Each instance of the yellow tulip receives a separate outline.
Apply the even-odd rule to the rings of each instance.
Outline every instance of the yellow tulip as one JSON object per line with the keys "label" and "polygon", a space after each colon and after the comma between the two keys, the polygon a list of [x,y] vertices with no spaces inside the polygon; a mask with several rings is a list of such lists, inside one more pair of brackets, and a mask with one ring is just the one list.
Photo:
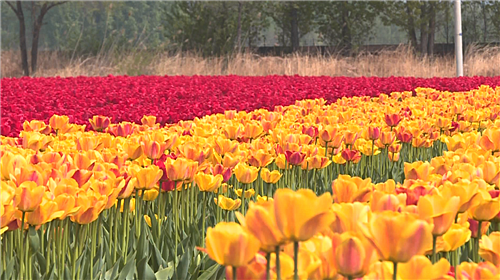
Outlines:
{"label": "yellow tulip", "polygon": [[380,212],[389,210],[392,211],[401,211],[406,205],[406,194],[399,194],[397,195],[393,194],[389,194],[379,191],[375,190],[372,194],[372,198],[370,202],[370,207],[373,212]]}
{"label": "yellow tulip", "polygon": [[133,174],[137,180],[136,183],[135,188],[138,190],[148,190],[153,189],[161,178],[163,174],[163,172],[159,167],[155,165],[154,165],[149,166],[144,168],[140,168],[135,174]]}
{"label": "yellow tulip", "polygon": [[427,249],[432,246],[432,231],[433,225],[423,220],[418,219],[416,215],[409,213],[400,213],[389,211],[378,213],[374,213],[367,224],[359,226],[363,234],[369,240],[376,249],[379,255],[380,259],[393,262],[400,263],[408,262],[414,255],[422,255]]}
{"label": "yellow tulip", "polygon": [[433,264],[427,257],[418,255],[413,257],[409,262],[400,264],[398,267],[398,273],[399,279],[404,280],[423,279],[430,280],[440,280],[447,279],[451,280],[454,278],[446,274],[450,271],[450,263],[444,258],[440,259],[437,263]]}
{"label": "yellow tulip", "polygon": [[348,175],[339,175],[337,179],[333,181],[332,186],[333,198],[336,203],[349,202],[363,202],[367,201],[371,192],[372,186],[370,177],[364,180],[358,177],[352,177]]}
{"label": "yellow tulip", "polygon": [[483,179],[489,184],[496,185],[498,189],[500,186],[500,161],[496,160],[498,161],[487,161],[483,163],[480,167],[482,169],[483,173]]}
{"label": "yellow tulip", "polygon": [[141,122],[142,124],[147,126],[152,127],[155,125],[156,121],[156,116],[148,116],[144,115],[141,120]]}
{"label": "yellow tulip", "polygon": [[500,197],[492,199],[490,194],[486,191],[480,189],[480,193],[482,198],[480,202],[475,206],[470,208],[470,212],[473,218],[478,221],[488,221],[492,219],[497,216],[500,211]]}
{"label": "yellow tulip", "polygon": [[[245,190],[244,194],[244,198],[250,198],[255,195],[255,190],[253,189],[247,189],[249,190]],[[234,189],[235,192],[238,197],[242,197],[243,191],[243,189]]]}
{"label": "yellow tulip", "polygon": [[432,219],[434,225],[432,233],[435,236],[440,236],[447,232],[450,227],[453,223],[459,209],[460,197],[456,196],[451,197],[447,197],[437,194],[433,195],[421,196],[417,204],[419,216],[423,219]]}
{"label": "yellow tulip", "polygon": [[334,217],[330,210],[332,203],[332,198],[328,192],[318,197],[314,194],[312,190],[306,189],[301,189],[295,192],[289,189],[278,189],[275,194],[274,199],[275,217],[278,228],[287,239],[294,242],[307,240],[317,233],[326,228],[333,221]]}
{"label": "yellow tulip", "polygon": [[259,171],[258,167],[249,166],[245,164],[241,163],[238,163],[234,169],[234,173],[237,179],[240,183],[248,184],[253,182],[257,179]]}
{"label": "yellow tulip", "polygon": [[471,235],[471,231],[468,224],[464,226],[459,224],[453,224],[447,232],[441,237],[444,242],[444,251],[450,252],[456,250],[463,245],[470,239]]}
{"label": "yellow tulip", "polygon": [[259,150],[251,152],[247,160],[250,165],[259,168],[264,167],[270,164],[275,159],[272,155],[265,151],[261,149],[259,149]]}
{"label": "yellow tulip", "polygon": [[145,201],[153,201],[158,197],[159,193],[160,192],[156,189],[152,189],[148,190],[144,190],[144,194],[143,199]]}
{"label": "yellow tulip", "polygon": [[278,182],[282,175],[278,170],[275,170],[271,172],[270,170],[266,168],[262,168],[261,171],[261,178],[262,178],[264,182],[274,184]]}
{"label": "yellow tulip", "polygon": [[431,163],[418,161],[417,162],[411,163],[404,163],[404,170],[405,178],[406,180],[411,179],[419,179],[426,180],[432,172],[433,168],[430,164]]}
{"label": "yellow tulip", "polygon": [[45,193],[45,187],[41,186],[38,186],[38,184],[32,181],[25,181],[17,188],[15,193],[14,200],[14,204],[17,209],[23,212],[31,212],[35,210],[41,203]]}
{"label": "yellow tulip", "polygon": [[138,158],[143,154],[143,150],[141,144],[137,142],[132,140],[128,140],[123,144],[123,148],[128,157],[129,160],[134,160]]}
{"label": "yellow tulip", "polygon": [[257,204],[250,202],[248,211],[245,216],[238,212],[237,211],[236,216],[241,225],[256,237],[261,242],[261,249],[267,252],[275,252],[276,246],[283,245],[286,241],[286,239],[277,227],[274,213],[275,211],[273,201],[262,202]]}
{"label": "yellow tulip", "polygon": [[195,174],[194,173],[198,167],[198,163],[194,161],[183,158],[172,159],[168,157],[165,163],[166,168],[167,176],[171,181],[181,181],[192,180]]}
{"label": "yellow tulip", "polygon": [[273,201],[273,198],[270,197],[257,195],[257,202],[262,203],[260,202]]}
{"label": "yellow tulip", "polygon": [[446,181],[441,189],[441,192],[444,197],[459,196],[460,198],[460,204],[459,208],[458,213],[463,213],[467,211],[470,207],[475,206],[481,201],[481,195],[478,191],[479,186],[477,182],[472,183],[468,180],[464,179],[454,184]]}
{"label": "yellow tulip", "polygon": [[230,198],[224,197],[226,196],[219,195],[218,198],[214,198],[214,202],[221,208],[225,210],[232,211],[239,208],[241,205],[241,200],[239,199],[234,200]]}
{"label": "yellow tulip", "polygon": [[498,268],[500,269],[500,232],[493,232],[488,236],[484,235],[481,239],[479,245],[479,254],[483,259],[492,263]]}
{"label": "yellow tulip", "polygon": [[214,176],[210,174],[200,173],[195,174],[194,180],[200,191],[205,192],[212,192],[218,189],[220,186],[223,180],[223,176],[219,174]]}
{"label": "yellow tulip", "polygon": [[231,223],[223,222],[217,224],[214,228],[210,227],[208,228],[206,236],[206,249],[209,257],[221,265],[236,267],[246,266],[259,250],[260,246],[258,239],[248,232],[239,224],[232,222]]}

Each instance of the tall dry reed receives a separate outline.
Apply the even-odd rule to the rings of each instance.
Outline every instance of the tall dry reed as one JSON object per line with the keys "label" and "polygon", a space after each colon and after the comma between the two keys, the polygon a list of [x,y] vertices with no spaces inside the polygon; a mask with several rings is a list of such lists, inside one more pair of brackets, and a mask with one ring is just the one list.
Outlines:
{"label": "tall dry reed", "polygon": [[[377,54],[361,53],[354,57],[345,57],[338,55],[323,56],[302,54],[290,55],[285,57],[263,56],[248,53],[238,54],[228,57],[204,58],[195,54],[185,54],[170,55],[163,53],[134,52],[118,54],[108,54],[75,58],[56,52],[42,52],[39,56],[39,68],[35,76],[59,76],[63,77],[74,76],[137,75],[228,75],[260,76],[275,74],[279,75],[326,76],[348,76],[352,77],[367,76],[378,76],[451,77],[455,76],[455,60],[453,56],[435,57],[421,57],[413,53],[409,47],[401,46],[394,51],[383,51]],[[466,51],[464,57],[464,75],[469,76],[500,76],[500,47],[479,48],[471,45]],[[22,75],[19,52],[11,51],[2,51],[1,56],[1,77],[18,77]]]}

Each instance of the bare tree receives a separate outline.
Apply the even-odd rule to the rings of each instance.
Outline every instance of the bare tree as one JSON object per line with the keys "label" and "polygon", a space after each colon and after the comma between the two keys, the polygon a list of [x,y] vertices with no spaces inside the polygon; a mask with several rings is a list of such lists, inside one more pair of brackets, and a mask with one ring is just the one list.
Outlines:
{"label": "bare tree", "polygon": [[[38,45],[41,28],[43,24],[43,19],[49,10],[58,5],[66,3],[68,1],[50,2],[39,2],[31,1],[31,11],[33,28],[32,31],[31,65],[31,71],[33,75],[36,71],[37,67]],[[6,2],[16,15],[19,21],[20,31],[19,35],[21,56],[23,72],[25,76],[29,76],[30,74],[28,63],[26,40],[26,27],[23,9],[21,1],[17,0],[15,3],[11,1],[6,1]],[[38,16],[35,16],[38,9],[39,9]]]}

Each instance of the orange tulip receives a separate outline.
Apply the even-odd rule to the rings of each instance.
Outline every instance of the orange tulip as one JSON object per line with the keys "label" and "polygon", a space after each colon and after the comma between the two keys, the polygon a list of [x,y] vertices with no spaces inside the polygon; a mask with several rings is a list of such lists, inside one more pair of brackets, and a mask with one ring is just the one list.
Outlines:
{"label": "orange tulip", "polygon": [[358,177],[352,177],[348,175],[339,175],[337,179],[333,181],[332,186],[333,198],[336,203],[349,202],[354,202],[356,201],[363,202],[367,201],[372,188],[371,180],[372,179],[368,178],[364,180]]}
{"label": "orange tulip", "polygon": [[411,179],[419,179],[426,180],[429,176],[431,173],[433,169],[431,165],[427,162],[416,161],[418,162],[410,163],[404,163],[404,170],[405,178],[406,180]]}
{"label": "orange tulip", "polygon": [[150,159],[158,159],[164,154],[166,147],[165,143],[161,143],[153,140],[145,139],[141,142],[142,153]]}
{"label": "orange tulip", "polygon": [[376,261],[376,255],[373,246],[363,237],[359,235],[348,233],[342,234],[342,243],[335,249],[335,257],[338,273],[346,277],[350,277],[351,279],[363,277],[367,272],[372,262]]}
{"label": "orange tulip", "polygon": [[310,189],[301,189],[295,192],[289,189],[278,189],[275,194],[274,199],[274,209],[277,227],[286,238],[291,241],[303,241],[307,240],[320,231],[326,228],[334,219],[333,215],[329,210],[333,200],[328,192],[318,197]]}
{"label": "orange tulip", "polygon": [[143,116],[141,120],[141,122],[142,124],[147,126],[152,127],[155,125],[156,121],[156,116]]}
{"label": "orange tulip", "polygon": [[238,267],[246,266],[254,257],[260,247],[260,242],[251,234],[238,224],[233,222],[227,223],[222,221],[213,228],[209,226],[206,236],[206,250],[210,258],[211,258],[221,265],[227,266]]}
{"label": "orange tulip", "polygon": [[369,206],[364,203],[355,202],[353,203],[337,203],[333,204],[331,208],[335,216],[335,220],[330,224],[330,228],[334,233],[355,232],[359,232],[359,223],[368,223],[368,217],[370,210]]}
{"label": "orange tulip", "polygon": [[14,204],[17,209],[23,212],[31,212],[35,210],[41,203],[45,193],[45,187],[39,186],[35,182],[31,181],[25,181],[17,188],[15,193],[14,200]]}
{"label": "orange tulip", "polygon": [[259,171],[258,167],[249,166],[243,163],[238,163],[234,169],[234,173],[237,179],[240,183],[248,184],[253,182],[257,179]]}
{"label": "orange tulip", "polygon": [[193,179],[196,171],[198,167],[198,163],[184,158],[176,158],[178,159],[167,158],[165,163],[167,175],[168,179],[172,181],[189,181]]}
{"label": "orange tulip", "polygon": [[484,262],[478,264],[471,262],[462,262],[456,269],[455,275],[457,280],[484,280],[499,279],[500,275],[500,269],[496,268],[492,263]]}
{"label": "orange tulip", "polygon": [[252,166],[254,166],[258,168],[265,167],[271,163],[274,159],[272,155],[265,151],[261,149],[251,153],[248,159],[248,163]]}
{"label": "orange tulip", "polygon": [[136,183],[135,188],[138,190],[149,190],[154,188],[159,181],[163,175],[163,171],[157,166],[156,165],[152,165],[145,168],[141,168],[136,172],[133,174],[137,180]]}
{"label": "orange tulip", "polygon": [[500,128],[490,128],[486,130],[485,130],[482,135],[479,141],[479,145],[485,150],[490,150],[493,154],[499,151],[500,151]]}
{"label": "orange tulip", "polygon": [[432,232],[433,236],[440,236],[447,232],[450,227],[453,223],[459,209],[460,197],[456,196],[451,197],[447,197],[437,194],[435,195],[428,195],[420,197],[417,205],[418,209],[419,216],[423,219],[432,219],[434,226]]}
{"label": "orange tulip", "polygon": [[376,249],[379,255],[380,259],[398,263],[403,263],[408,262],[414,255],[422,255],[427,249],[432,246],[432,231],[433,225],[423,220],[419,220],[416,215],[408,213],[399,213],[390,211],[386,211],[381,213],[374,213],[366,225],[361,225],[361,230],[364,236],[369,240]]}
{"label": "orange tulip", "polygon": [[226,267],[226,280],[249,279],[262,280],[266,280],[266,266],[267,262],[265,257],[257,253],[252,260],[245,266],[238,268],[236,272],[236,279],[233,279],[233,267],[230,266]]}
{"label": "orange tulip", "polygon": [[261,249],[267,252],[274,252],[276,247],[285,243],[286,239],[277,226],[274,213],[275,213],[274,202],[272,201],[262,202],[257,204],[250,202],[248,211],[245,216],[238,212],[237,211],[236,216],[241,225],[256,237],[261,242]]}
{"label": "orange tulip", "polygon": [[56,202],[44,199],[38,207],[34,211],[27,214],[26,220],[28,224],[35,226],[41,225],[49,222],[53,220],[61,217],[64,213],[64,211],[58,211],[58,205]]}
{"label": "orange tulip", "polygon": [[478,221],[488,221],[492,219],[499,214],[500,210],[500,197],[495,198],[493,199],[489,193],[483,190],[479,190],[482,198],[480,202],[476,205],[470,208],[470,212],[473,218]]}
{"label": "orange tulip", "polygon": [[111,123],[111,119],[108,117],[99,115],[97,116],[93,116],[93,118],[91,119],[89,119],[89,121],[92,127],[95,131],[103,132],[110,124]]}
{"label": "orange tulip", "polygon": [[454,278],[446,274],[450,271],[450,263],[444,258],[440,259],[437,263],[433,264],[428,258],[424,256],[419,255],[413,257],[409,262],[400,264],[398,267],[398,273],[399,279],[404,280],[422,279],[433,280],[451,280]]}

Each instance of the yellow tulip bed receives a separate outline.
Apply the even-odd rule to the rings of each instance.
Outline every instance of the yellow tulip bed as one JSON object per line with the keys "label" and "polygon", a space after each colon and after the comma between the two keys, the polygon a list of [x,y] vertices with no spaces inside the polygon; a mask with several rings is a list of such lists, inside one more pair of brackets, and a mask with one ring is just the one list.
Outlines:
{"label": "yellow tulip bed", "polygon": [[500,279],[500,87],[483,86],[467,92],[446,92],[420,87],[413,92],[398,92],[372,97],[343,98],[329,105],[322,99],[296,101],[295,105],[244,112],[229,111],[161,127],[152,116],[144,116],[141,125],[124,122],[113,125],[107,117],[95,116],[90,122],[96,131],[85,131],[85,126],[69,123],[68,117],[53,115],[48,124],[41,121],[25,122],[19,138],[1,136],[1,279],[368,279]]}

